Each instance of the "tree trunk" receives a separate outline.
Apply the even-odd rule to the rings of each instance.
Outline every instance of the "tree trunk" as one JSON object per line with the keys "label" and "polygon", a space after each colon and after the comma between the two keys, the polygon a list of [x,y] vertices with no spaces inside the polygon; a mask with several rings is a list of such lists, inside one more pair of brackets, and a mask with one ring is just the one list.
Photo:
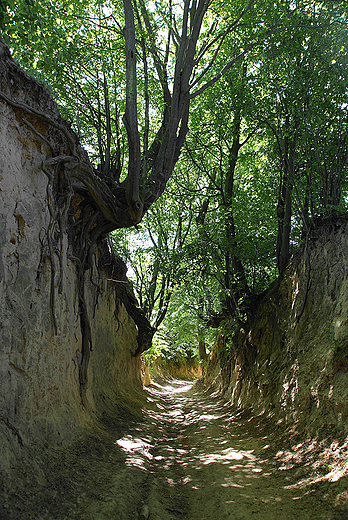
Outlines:
{"label": "tree trunk", "polygon": [[[226,298],[227,309],[232,313],[238,306],[238,301],[246,295],[250,293],[245,273],[244,267],[238,255],[238,247],[234,217],[233,198],[234,200],[234,178],[238,157],[239,151],[242,145],[240,141],[242,114],[242,107],[241,103],[235,114],[233,124],[233,140],[229,155],[229,163],[225,181],[224,197],[225,213],[225,230],[228,247],[225,253],[225,286],[228,294]],[[245,66],[243,69],[243,77],[246,73]]]}
{"label": "tree trunk", "polygon": [[138,127],[137,104],[137,87],[136,64],[135,27],[133,9],[131,0],[123,0],[125,16],[125,26],[124,31],[126,47],[126,108],[123,120],[126,128],[128,140],[128,174],[126,180],[126,195],[129,211],[136,224],[141,220],[143,212],[143,204],[140,198],[141,151]]}
{"label": "tree trunk", "polygon": [[199,338],[199,346],[198,344],[199,350],[199,359],[203,361],[206,361],[208,357],[208,355],[206,349],[206,344],[203,338]]}
{"label": "tree trunk", "polygon": [[291,228],[292,206],[292,193],[295,177],[295,159],[296,137],[291,140],[285,137],[284,142],[283,163],[284,161],[284,172],[280,188],[277,210],[278,222],[278,230],[276,251],[277,257],[277,262],[279,273],[283,272],[285,268],[290,255],[290,242]]}

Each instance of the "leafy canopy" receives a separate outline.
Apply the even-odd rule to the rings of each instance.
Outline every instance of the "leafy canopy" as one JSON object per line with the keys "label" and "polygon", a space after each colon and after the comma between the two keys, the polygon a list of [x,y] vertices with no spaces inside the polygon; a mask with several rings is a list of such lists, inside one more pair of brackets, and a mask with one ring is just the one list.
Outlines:
{"label": "leafy canopy", "polygon": [[[112,238],[115,249],[129,264],[135,291],[149,321],[170,348],[180,348],[205,336],[205,326],[227,315],[243,321],[252,310],[255,296],[265,290],[287,263],[290,253],[304,242],[318,219],[335,216],[347,210],[347,137],[348,127],[347,14],[345,2],[293,1],[194,1],[92,1],[0,0],[0,24],[18,62],[52,89],[64,116],[70,120],[89,153],[94,167],[87,177],[116,211],[102,209],[101,234],[123,227]],[[138,229],[131,227],[142,221]]]}

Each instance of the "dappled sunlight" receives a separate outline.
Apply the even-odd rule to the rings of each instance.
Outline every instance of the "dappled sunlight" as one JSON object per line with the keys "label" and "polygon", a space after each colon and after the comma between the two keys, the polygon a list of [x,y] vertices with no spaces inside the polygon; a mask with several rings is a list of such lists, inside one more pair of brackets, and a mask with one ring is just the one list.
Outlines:
{"label": "dappled sunlight", "polygon": [[150,387],[146,388],[149,392],[149,394],[166,394],[168,393],[173,394],[187,392],[191,390],[194,384],[194,382],[185,381],[176,379],[168,379],[165,383],[161,385],[153,382]]}
{"label": "dappled sunlight", "polygon": [[[327,472],[318,474],[312,471],[313,462],[306,461],[306,453],[317,445],[296,444],[291,451],[273,449],[275,439],[273,430],[265,431],[261,416],[244,418],[242,414],[234,412],[229,404],[216,395],[212,396],[199,393],[190,381],[170,380],[163,385],[153,384],[147,388],[148,407],[142,411],[144,419],[123,437],[114,442],[126,457],[126,466],[139,469],[147,475],[146,480],[158,502],[165,504],[157,516],[166,519],[184,516],[193,520],[204,518],[229,518],[232,513],[237,518],[244,519],[246,512],[259,520],[268,520],[274,517],[293,519],[331,518],[316,514],[321,506],[316,503],[315,486],[325,482],[331,486],[347,475],[348,464],[337,466],[327,465]],[[343,490],[338,488],[336,502],[340,504],[348,502]],[[296,467],[301,463],[302,473],[298,475]],[[193,512],[196,508],[197,517]]]}
{"label": "dappled sunlight", "polygon": [[[309,476],[299,480],[295,483],[285,487],[285,489],[290,489],[303,488],[326,481],[331,483],[338,482],[341,478],[348,477],[348,461],[347,463],[341,464],[334,468],[328,465],[326,466],[328,473],[320,475],[316,474]],[[325,469],[325,465],[322,463],[322,469]]]}
{"label": "dappled sunlight", "polygon": [[238,451],[232,448],[224,449],[221,453],[214,453],[200,456],[200,459],[203,464],[209,464],[213,463],[228,464],[232,460],[241,460],[245,458],[249,458],[250,459],[255,460],[255,457],[249,452]]}
{"label": "dappled sunlight", "polygon": [[187,383],[183,385],[178,384],[180,383],[178,380],[177,384],[178,383],[177,385],[172,384],[164,386],[163,389],[172,393],[172,394],[186,392],[190,390],[192,388],[193,384],[194,383]]}
{"label": "dappled sunlight", "polygon": [[146,469],[144,462],[146,460],[152,460],[153,458],[152,454],[150,453],[150,449],[154,447],[147,439],[137,438],[128,435],[120,439],[115,442],[127,456],[126,461],[126,465],[131,466],[135,466],[139,468]]}

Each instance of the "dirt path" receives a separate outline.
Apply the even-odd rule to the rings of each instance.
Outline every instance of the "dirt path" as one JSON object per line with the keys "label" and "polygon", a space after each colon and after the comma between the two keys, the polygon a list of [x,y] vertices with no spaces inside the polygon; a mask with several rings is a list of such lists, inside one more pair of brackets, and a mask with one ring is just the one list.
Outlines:
{"label": "dirt path", "polygon": [[134,431],[116,441],[127,456],[126,463],[129,467],[136,466],[144,472],[144,480],[140,487],[141,499],[138,504],[138,511],[143,502],[149,509],[149,520],[168,520],[182,518],[197,520],[249,519],[266,520],[348,519],[348,509],[342,510],[342,506],[347,504],[347,478],[327,478],[328,468],[315,474],[309,464],[304,463],[300,467],[285,463],[283,453],[275,452],[273,432],[258,431],[257,421],[251,421],[250,425],[232,416],[230,406],[217,397],[203,395],[192,388],[192,384],[180,381],[173,381],[163,386],[154,385],[148,391],[153,410],[146,412],[147,420]]}
{"label": "dirt path", "polygon": [[96,432],[74,444],[68,449],[53,453],[43,466],[33,465],[31,469],[19,468],[19,488],[7,494],[0,509],[0,520],[140,520],[143,505],[149,513],[148,520],[233,520],[348,520],[348,464],[347,447],[339,449],[334,446],[328,456],[313,442],[309,445],[302,443],[291,449],[291,444],[281,442],[280,431],[266,425],[257,418],[249,419],[234,415],[230,405],[218,397],[201,393],[190,382],[172,381],[159,385],[153,384],[147,390],[147,403],[139,417],[131,419],[126,411],[102,432]]}

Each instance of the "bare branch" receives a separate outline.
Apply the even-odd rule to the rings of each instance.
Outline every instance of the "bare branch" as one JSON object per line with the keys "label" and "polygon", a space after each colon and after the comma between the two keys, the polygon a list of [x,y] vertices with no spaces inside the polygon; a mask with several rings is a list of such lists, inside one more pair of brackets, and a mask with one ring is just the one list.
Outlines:
{"label": "bare branch", "polygon": [[[241,52],[238,56],[228,62],[219,73],[197,90],[190,95],[190,99],[194,99],[202,93],[208,88],[215,84],[228,70],[232,68],[232,66],[243,58],[250,50],[256,46],[260,42],[255,42],[247,46],[245,50]],[[213,62],[210,66],[210,69],[213,64]]]}
{"label": "bare branch", "polygon": [[[229,32],[229,28],[222,34],[214,40],[217,41],[219,38],[220,40],[219,44],[216,48],[212,58],[209,63],[203,70],[199,76],[191,83],[190,88],[190,89],[196,85],[205,75],[211,68],[214,63],[223,43],[225,39],[225,38]],[[208,46],[207,49],[209,48]]]}
{"label": "bare branch", "polygon": [[191,88],[200,81],[213,64],[217,56],[225,38],[229,32],[233,29],[237,27],[240,21],[243,17],[251,8],[255,0],[250,0],[248,5],[241,13],[235,21],[227,27],[227,29],[215,37],[212,42],[206,45],[204,49],[202,49],[198,56],[196,60],[195,65],[197,65],[204,55],[209,49],[215,43],[220,39],[219,45],[214,52],[214,54],[209,64],[203,71],[199,77],[192,83]]}
{"label": "bare branch", "polygon": [[[156,46],[155,38],[149,17],[144,1],[140,0],[141,14],[143,18],[150,43],[150,50],[159,79],[162,89],[165,103],[170,105],[171,97],[168,86],[168,80],[166,68],[162,62],[160,57],[157,51]],[[141,28],[140,16],[138,14],[138,22]]]}
{"label": "bare branch", "polygon": [[[195,61],[195,65],[197,65],[198,64],[200,60],[209,49],[220,37],[225,31],[223,31],[223,32],[216,36],[212,41],[208,42],[206,41],[202,43],[202,47],[199,51]],[[206,36],[206,40],[208,40],[210,36],[214,33],[218,25],[218,20],[215,20],[211,25],[211,26]]]}
{"label": "bare branch", "polygon": [[[260,44],[260,42],[272,34],[273,34],[282,30],[290,28],[294,26],[284,26],[282,27],[275,27],[267,31],[264,35],[260,37],[254,42],[249,45],[239,54],[234,58],[227,63],[218,74],[217,74],[210,80],[201,87],[194,92],[190,94],[190,99],[194,99],[202,93],[208,88],[215,84],[226,72],[232,68],[234,64],[241,60],[248,52]],[[212,68],[214,62],[210,62],[209,67],[203,72],[205,73]]]}

